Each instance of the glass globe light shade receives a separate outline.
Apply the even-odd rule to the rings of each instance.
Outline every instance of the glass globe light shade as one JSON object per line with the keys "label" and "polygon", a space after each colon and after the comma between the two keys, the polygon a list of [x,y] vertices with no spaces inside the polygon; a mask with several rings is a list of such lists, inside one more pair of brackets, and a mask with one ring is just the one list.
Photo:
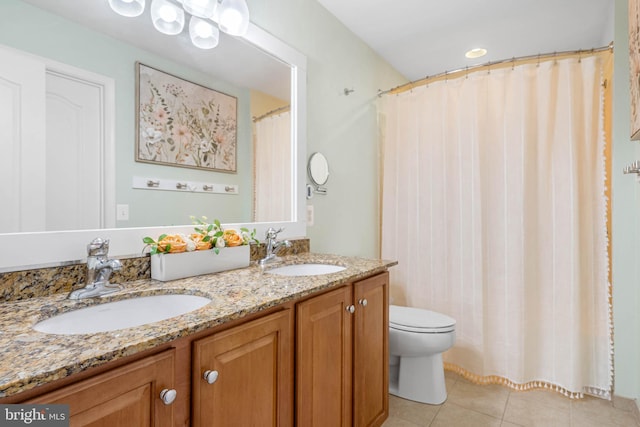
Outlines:
{"label": "glass globe light shade", "polygon": [[153,0],[151,4],[151,17],[154,27],[161,32],[168,35],[175,35],[180,33],[184,27],[184,10],[165,0]]}
{"label": "glass globe light shade", "polygon": [[203,49],[211,49],[216,47],[219,42],[219,29],[209,21],[204,20],[195,16],[192,16],[189,25],[189,32],[192,43],[197,47]]}
{"label": "glass globe light shade", "polygon": [[145,0],[109,0],[109,4],[113,11],[123,16],[128,17],[135,17],[140,15],[143,13],[145,6]]}
{"label": "glass globe light shade", "polygon": [[222,2],[218,8],[218,25],[222,31],[228,34],[236,36],[241,36],[246,34],[250,20],[248,7],[245,0],[222,0]]}
{"label": "glass globe light shade", "polygon": [[217,0],[183,0],[182,3],[185,11],[194,16],[202,18],[209,19],[213,18],[217,5]]}

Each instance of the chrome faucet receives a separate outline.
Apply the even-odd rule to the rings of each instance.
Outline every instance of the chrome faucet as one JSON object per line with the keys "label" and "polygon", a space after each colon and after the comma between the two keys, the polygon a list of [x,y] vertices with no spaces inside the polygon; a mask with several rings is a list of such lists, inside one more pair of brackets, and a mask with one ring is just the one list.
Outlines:
{"label": "chrome faucet", "polygon": [[68,297],[70,299],[82,299],[105,295],[122,289],[120,285],[109,283],[109,279],[113,271],[117,271],[122,268],[121,261],[114,259],[108,260],[109,241],[100,238],[96,238],[87,245],[87,275],[85,287],[71,292]]}
{"label": "chrome faucet", "polygon": [[260,265],[264,265],[268,263],[272,262],[278,259],[276,255],[277,251],[282,247],[291,247],[291,243],[287,240],[280,241],[276,241],[278,234],[283,231],[283,227],[278,230],[273,228],[269,228],[266,233],[265,243],[266,247],[266,256],[258,262]]}

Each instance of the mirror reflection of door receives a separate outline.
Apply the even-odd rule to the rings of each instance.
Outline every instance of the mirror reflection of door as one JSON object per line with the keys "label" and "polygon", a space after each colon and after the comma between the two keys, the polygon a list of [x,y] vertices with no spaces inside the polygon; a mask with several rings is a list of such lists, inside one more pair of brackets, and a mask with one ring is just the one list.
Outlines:
{"label": "mirror reflection of door", "polygon": [[108,152],[105,131],[105,88],[102,83],[92,81],[94,75],[78,76],[79,70],[73,70],[74,76],[50,69],[41,60],[7,49],[0,49],[0,64],[12,64],[0,69],[0,85],[5,96],[0,97],[0,111],[3,117],[12,118],[3,128],[2,151],[6,154],[0,177],[4,183],[1,195],[7,206],[0,215],[0,232],[47,231],[74,229],[91,229],[109,226],[105,206],[106,191],[103,185],[106,170],[104,153]]}
{"label": "mirror reflection of door", "polygon": [[292,220],[291,208],[292,166],[293,162],[291,146],[291,118],[289,106],[283,101],[254,92],[252,96],[253,112],[264,110],[268,106],[273,108],[254,117],[254,222],[287,221]]}

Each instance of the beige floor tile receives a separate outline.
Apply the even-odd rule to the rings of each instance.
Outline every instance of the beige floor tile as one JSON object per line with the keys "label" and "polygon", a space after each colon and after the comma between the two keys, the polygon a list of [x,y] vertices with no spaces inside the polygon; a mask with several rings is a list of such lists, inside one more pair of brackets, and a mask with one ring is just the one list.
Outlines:
{"label": "beige floor tile", "polygon": [[432,405],[424,404],[404,399],[391,395],[389,397],[389,417],[400,418],[419,426],[429,426],[432,421],[440,409],[441,405]]}
{"label": "beige floor tile", "polygon": [[430,427],[501,427],[501,420],[479,412],[464,408],[448,401],[442,406]]}
{"label": "beige floor tile", "polygon": [[418,427],[418,425],[398,417],[391,417],[391,416],[383,423],[382,427]]}
{"label": "beige floor tile", "polygon": [[[449,391],[449,397],[445,404],[437,406],[424,404],[390,396],[390,415],[383,427],[415,427],[436,426],[453,427],[457,426],[474,427],[488,426],[513,427],[540,426],[545,427],[640,427],[640,423],[635,418],[635,407],[623,401],[612,402],[592,397],[576,400],[571,400],[557,393],[541,390],[518,392],[499,386],[479,386],[461,378],[448,376],[447,380],[453,381],[453,386]],[[500,405],[505,408],[503,417],[499,410]],[[508,396],[505,405],[504,394]]]}
{"label": "beige floor tile", "polygon": [[509,389],[499,385],[482,385],[474,384],[465,380],[461,380],[456,382],[454,386],[449,390],[448,401],[462,407],[501,419],[505,411],[507,400],[509,396]]}
{"label": "beige floor tile", "polygon": [[635,417],[631,411],[614,407],[612,402],[601,399],[590,397],[585,397],[584,399],[576,400],[571,402],[571,416],[572,426],[581,427],[607,427],[611,426],[630,427],[637,425]]}
{"label": "beige floor tile", "polygon": [[444,370],[445,378],[445,386],[448,393],[451,390],[458,380],[462,378],[461,376],[453,372]]}
{"label": "beige floor tile", "polygon": [[571,423],[571,402],[568,398],[553,392],[542,390],[532,390],[534,391],[516,392],[514,391],[510,392],[503,419],[505,421],[526,426],[555,427],[568,427]]}

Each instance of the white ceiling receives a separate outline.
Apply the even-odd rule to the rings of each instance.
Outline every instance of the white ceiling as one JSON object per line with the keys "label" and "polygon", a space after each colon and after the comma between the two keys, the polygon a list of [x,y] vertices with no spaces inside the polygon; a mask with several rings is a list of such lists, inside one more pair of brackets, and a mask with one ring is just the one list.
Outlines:
{"label": "white ceiling", "polygon": [[[613,39],[614,0],[608,0],[358,0],[317,0],[383,58],[408,79],[413,80],[474,65],[516,57],[607,46]],[[477,47],[487,48],[487,56],[473,60],[465,59],[464,52]]]}

